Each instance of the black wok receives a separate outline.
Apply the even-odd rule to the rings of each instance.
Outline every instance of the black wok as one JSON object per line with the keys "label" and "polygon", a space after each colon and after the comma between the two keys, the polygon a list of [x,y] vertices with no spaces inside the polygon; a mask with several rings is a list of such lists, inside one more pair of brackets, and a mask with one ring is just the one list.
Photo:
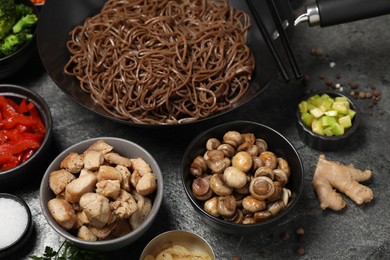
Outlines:
{"label": "black wok", "polygon": [[[65,75],[63,69],[69,57],[66,42],[69,38],[68,32],[75,26],[83,23],[85,19],[98,13],[106,0],[47,0],[42,8],[37,31],[37,44],[40,57],[48,74],[60,89],[76,103],[101,116],[121,123],[136,126],[162,126],[156,125],[140,124],[115,118],[108,114],[85,93],[79,88],[79,82],[76,78]],[[242,98],[233,106],[229,109],[200,120],[182,124],[190,124],[214,118],[233,110],[245,104],[266,89],[271,81],[281,68],[281,63],[286,63],[292,55],[277,32],[278,27],[275,23],[275,18],[270,11],[266,0],[252,0],[256,11],[252,10],[244,0],[234,0],[229,2],[235,7],[245,11],[251,16],[252,25],[248,37],[248,43],[255,57],[256,65],[250,88]],[[278,11],[278,15],[284,27],[283,35],[291,39],[294,29],[295,18],[288,0],[273,0],[274,5]],[[390,1],[384,0],[366,1],[372,5],[376,2],[381,2],[380,13],[376,9],[369,14],[359,15],[353,14],[349,20],[360,19],[390,12]],[[264,26],[263,31],[254,20],[256,13],[260,16]],[[300,21],[306,20],[313,21],[309,14],[300,16]],[[362,2],[365,0],[344,0],[339,2]],[[276,49],[280,56],[276,57],[272,47]],[[327,0],[335,5],[335,0]],[[266,34],[272,42],[267,42]],[[296,73],[295,77],[299,77],[299,73]]]}

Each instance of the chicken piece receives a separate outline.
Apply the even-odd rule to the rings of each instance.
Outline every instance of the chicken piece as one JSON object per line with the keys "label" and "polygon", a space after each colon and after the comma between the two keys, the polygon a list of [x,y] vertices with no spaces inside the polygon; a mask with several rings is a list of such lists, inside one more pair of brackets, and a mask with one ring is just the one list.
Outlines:
{"label": "chicken piece", "polygon": [[98,141],[91,145],[87,150],[92,150],[100,152],[104,154],[106,154],[112,151],[114,147],[108,144],[103,140],[98,140]]}
{"label": "chicken piece", "polygon": [[98,241],[97,236],[94,235],[89,228],[83,225],[78,230],[77,237],[84,240],[89,241]]}
{"label": "chicken piece", "polygon": [[131,232],[132,230],[128,221],[126,220],[128,219],[120,219],[115,223],[115,227],[114,228],[111,232],[111,235],[115,238],[117,238],[125,235]]}
{"label": "chicken piece", "polygon": [[102,165],[104,161],[104,156],[101,152],[93,150],[88,150],[84,152],[83,162],[84,164],[84,168],[88,170],[94,171],[98,169],[100,165]]}
{"label": "chicken piece", "polygon": [[54,171],[50,173],[49,181],[49,185],[51,189],[56,195],[64,191],[68,183],[75,179],[76,178],[73,174],[68,171],[64,169],[59,169],[61,170]]}
{"label": "chicken piece", "polygon": [[149,165],[144,159],[140,158],[135,158],[137,159],[131,159],[132,166],[131,167],[134,171],[138,171],[141,176],[142,176],[147,173],[151,173],[152,171]]}
{"label": "chicken piece", "polygon": [[119,171],[121,172],[122,176],[121,188],[129,192],[131,191],[131,187],[130,182],[131,174],[129,170],[126,166],[121,165],[117,165],[115,168]]}
{"label": "chicken piece", "polygon": [[110,203],[112,209],[113,209],[114,213],[119,219],[123,219],[128,218],[137,210],[137,204],[135,200],[132,195],[124,190],[121,190],[120,194],[119,195],[115,201]]}
{"label": "chicken piece", "polygon": [[109,200],[105,197],[99,194],[90,192],[91,193],[86,193],[81,197],[79,202],[80,206],[83,210],[87,217],[91,225],[98,228],[102,228],[112,220],[112,213],[110,207]]}
{"label": "chicken piece", "polygon": [[120,192],[121,188],[121,186],[119,180],[103,180],[96,183],[96,192],[99,194],[112,199],[116,199]]}
{"label": "chicken piece", "polygon": [[130,181],[133,187],[136,187],[138,183],[142,176],[141,177],[140,173],[136,170],[131,174]]}
{"label": "chicken piece", "polygon": [[100,166],[98,171],[97,173],[97,177],[98,181],[107,180],[120,180],[118,181],[122,182],[122,173],[114,167],[106,165],[101,165],[103,166]]}
{"label": "chicken piece", "polygon": [[76,221],[74,225],[74,228],[78,229],[79,228],[82,226],[89,224],[89,220],[87,216],[84,211],[81,211],[76,213]]}
{"label": "chicken piece", "polygon": [[104,159],[111,164],[118,165],[122,165],[127,167],[131,167],[131,159],[124,157],[116,153],[112,152],[111,152],[104,155]]}
{"label": "chicken piece", "polygon": [[157,188],[157,179],[155,175],[153,173],[149,172],[150,173],[145,173],[139,180],[136,186],[136,189],[138,193],[144,196],[146,196],[154,192]]}
{"label": "chicken piece", "polygon": [[152,202],[149,198],[145,197],[134,191],[131,193],[137,203],[137,211],[130,216],[129,221],[130,225],[133,230],[139,227],[149,214],[151,210],[152,206]]}
{"label": "chicken piece", "polygon": [[113,223],[109,224],[104,226],[105,227],[99,228],[93,226],[89,226],[89,229],[91,232],[93,234],[100,240],[108,239],[112,231],[115,227],[115,223]]}
{"label": "chicken piece", "polygon": [[79,173],[84,166],[83,161],[83,156],[78,154],[74,152],[70,152],[63,160],[60,164],[60,168],[65,169],[72,173]]}
{"label": "chicken piece", "polygon": [[93,171],[83,168],[80,172],[79,176],[77,177],[81,177],[87,174],[92,174],[96,175],[97,174]]}
{"label": "chicken piece", "polygon": [[51,215],[58,224],[66,230],[70,230],[74,225],[76,221],[76,215],[74,210],[70,203],[69,203],[62,199],[56,198],[52,199],[48,202],[48,209]]}
{"label": "chicken piece", "polygon": [[74,203],[78,202],[83,194],[94,191],[96,183],[97,183],[97,177],[93,174],[87,174],[75,179],[69,183],[66,187],[65,192],[65,199],[67,202]]}

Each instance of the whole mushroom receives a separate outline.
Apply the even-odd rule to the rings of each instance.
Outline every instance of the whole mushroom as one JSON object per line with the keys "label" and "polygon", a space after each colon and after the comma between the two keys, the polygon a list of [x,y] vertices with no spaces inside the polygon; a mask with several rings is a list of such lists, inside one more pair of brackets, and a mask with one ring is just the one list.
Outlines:
{"label": "whole mushroom", "polygon": [[210,186],[211,188],[214,192],[215,193],[220,196],[226,196],[232,194],[233,188],[227,185],[224,180],[222,174],[216,173],[215,175],[214,173],[210,179]]}
{"label": "whole mushroom", "polygon": [[235,214],[236,210],[236,201],[234,197],[235,196],[229,195],[228,196],[224,196],[218,197],[218,201],[217,205],[218,213],[222,216],[227,218],[231,217]]}
{"label": "whole mushroom", "polygon": [[195,198],[202,201],[209,199],[213,194],[213,192],[211,188],[210,187],[210,183],[208,178],[203,177],[199,177],[195,179],[194,179],[192,183],[192,191]]}
{"label": "whole mushroom", "polygon": [[269,178],[264,176],[258,176],[260,177],[256,177],[250,182],[249,191],[250,189],[250,194],[255,198],[259,200],[264,200],[272,196],[275,190],[273,181]]}
{"label": "whole mushroom", "polygon": [[240,188],[244,187],[247,182],[247,176],[244,171],[241,170],[233,166],[229,166],[224,170],[223,177],[224,180],[227,185],[233,188]]}
{"label": "whole mushroom", "polygon": [[242,151],[233,156],[232,161],[232,166],[244,172],[245,172],[249,171],[252,167],[252,157],[248,152]]}

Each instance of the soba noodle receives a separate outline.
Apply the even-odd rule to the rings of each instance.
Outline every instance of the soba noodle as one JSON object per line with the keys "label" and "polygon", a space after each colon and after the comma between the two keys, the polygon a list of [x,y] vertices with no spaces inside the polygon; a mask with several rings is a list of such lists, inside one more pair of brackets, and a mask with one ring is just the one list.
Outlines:
{"label": "soba noodle", "polygon": [[199,120],[229,108],[241,98],[248,88],[254,66],[254,58],[246,42],[246,38],[250,24],[247,14],[228,5],[227,1],[189,0],[108,0],[99,14],[86,19],[83,25],[76,26],[70,33],[71,38],[67,43],[67,47],[71,54],[70,58],[64,69],[66,74],[77,77],[83,90],[108,113],[118,119],[147,124],[174,124]]}

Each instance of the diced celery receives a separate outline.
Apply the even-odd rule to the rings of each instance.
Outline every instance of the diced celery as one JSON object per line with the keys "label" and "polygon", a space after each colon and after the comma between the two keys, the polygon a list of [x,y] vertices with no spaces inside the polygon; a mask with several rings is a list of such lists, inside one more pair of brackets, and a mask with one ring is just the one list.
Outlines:
{"label": "diced celery", "polygon": [[348,103],[348,99],[345,97],[341,96],[337,96],[337,98],[336,96],[334,100],[337,101],[347,101]]}
{"label": "diced celery", "polygon": [[316,107],[311,109],[310,108],[310,113],[312,114],[314,118],[319,118],[324,114],[322,110]]}
{"label": "diced celery", "polygon": [[[347,106],[344,102],[340,101],[335,101],[332,105],[332,109],[336,110],[339,113],[344,115],[348,113],[349,107],[349,105]],[[350,104],[348,102],[346,103]]]}
{"label": "diced celery", "polygon": [[334,123],[331,127],[331,131],[332,131],[334,135],[339,136],[343,134],[344,134],[344,129],[340,124],[336,122],[337,123]]}
{"label": "diced celery", "polygon": [[301,113],[306,113],[308,110],[308,102],[306,101],[301,101],[299,104],[299,109]]}
{"label": "diced celery", "polygon": [[311,127],[312,127],[312,131],[315,133],[319,134],[320,135],[324,135],[323,127],[320,120],[316,119],[313,119]]}
{"label": "diced celery", "polygon": [[325,115],[329,116],[333,116],[334,117],[338,115],[338,112],[335,110],[329,110],[325,112]]}
{"label": "diced celery", "polygon": [[324,129],[323,131],[325,136],[333,136],[334,135],[331,129],[333,128],[330,126],[329,126],[325,128]]}
{"label": "diced celery", "polygon": [[331,116],[325,116],[321,117],[321,122],[323,126],[330,126],[334,124],[336,122],[337,122],[336,118]]}
{"label": "diced celery", "polygon": [[356,111],[351,109],[348,111],[348,115],[350,116],[351,120],[353,119],[356,113]]}
{"label": "diced celery", "polygon": [[344,128],[346,129],[351,127],[352,125],[352,121],[349,115],[348,115],[341,117],[338,119],[338,123]]}
{"label": "diced celery", "polygon": [[308,103],[317,107],[321,104],[322,100],[320,96],[321,95],[316,94],[318,95],[315,95],[311,97],[307,100]]}
{"label": "diced celery", "polygon": [[303,114],[302,112],[301,118],[304,124],[309,127],[311,126],[313,120],[313,116],[309,113],[308,112],[304,112]]}

